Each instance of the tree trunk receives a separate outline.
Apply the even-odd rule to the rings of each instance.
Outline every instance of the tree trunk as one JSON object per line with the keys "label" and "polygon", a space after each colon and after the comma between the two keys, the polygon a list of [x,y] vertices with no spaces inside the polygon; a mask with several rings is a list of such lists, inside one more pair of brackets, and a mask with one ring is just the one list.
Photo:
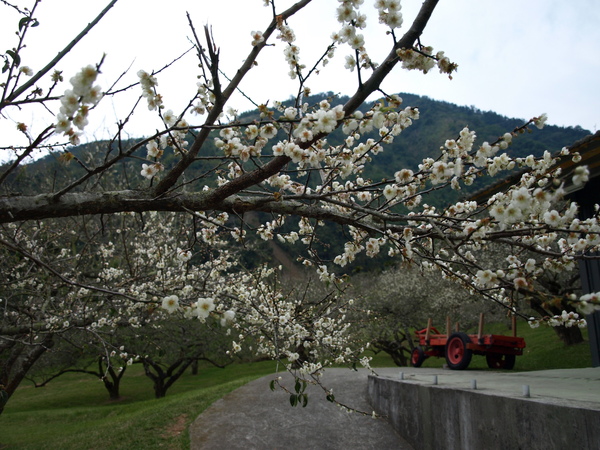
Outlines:
{"label": "tree trunk", "polygon": [[379,339],[373,344],[376,348],[384,351],[389,354],[396,365],[400,367],[408,365],[408,359],[405,353],[407,350],[402,344],[402,342],[386,340],[384,339]]}
{"label": "tree trunk", "polygon": [[[116,400],[120,399],[120,382],[126,370],[126,365],[119,371],[115,371],[112,366],[108,366],[105,373],[107,373],[102,378],[105,387],[108,391],[110,400]],[[103,357],[99,357],[99,365],[100,373],[103,373],[102,367]]]}
{"label": "tree trunk", "polygon": [[158,379],[154,381],[154,386],[153,386],[155,394],[155,398],[159,399],[160,398],[164,398],[166,395],[167,389],[165,388],[164,379]]}
{"label": "tree trunk", "polygon": [[[142,361],[144,367],[145,373],[153,382],[155,394],[155,398],[161,398],[165,397],[167,391],[183,374],[195,359],[187,358],[183,358],[176,361],[167,368],[166,373],[159,364],[147,358]],[[151,372],[153,368],[156,373]]]}
{"label": "tree trunk", "polygon": [[199,369],[199,365],[198,360],[194,360],[191,365],[191,371],[192,375],[198,375]]}
{"label": "tree trunk", "polygon": [[575,326],[568,328],[564,326],[560,326],[558,327],[554,327],[554,330],[557,335],[565,345],[573,345],[578,344],[584,341],[583,335],[580,329]]}
{"label": "tree trunk", "polygon": [[54,335],[50,334],[45,336],[44,340],[40,344],[32,345],[27,345],[19,342],[15,342],[9,346],[4,346],[2,350],[4,351],[8,350],[10,353],[7,358],[3,360],[2,366],[0,368],[0,414],[2,413],[7,402],[15,391],[36,361],[50,348],[54,345],[53,336]]}

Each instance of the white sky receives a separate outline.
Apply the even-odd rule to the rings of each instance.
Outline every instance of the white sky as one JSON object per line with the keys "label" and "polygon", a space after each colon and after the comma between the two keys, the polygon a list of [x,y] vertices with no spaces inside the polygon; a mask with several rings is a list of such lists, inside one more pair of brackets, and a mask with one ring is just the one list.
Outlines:
{"label": "white sky", "polygon": [[[600,2],[593,0],[562,1],[558,0],[441,0],[422,38],[422,43],[443,51],[460,66],[453,80],[434,71],[426,75],[396,69],[382,87],[388,93],[409,92],[462,105],[473,105],[482,110],[492,110],[507,116],[527,119],[546,112],[551,124],[582,127],[595,133],[600,123],[600,88],[598,84],[600,65]],[[250,49],[250,31],[265,29],[270,20],[270,8],[263,7],[263,0],[120,0],[105,18],[59,66],[67,80],[82,66],[99,62],[103,52],[107,54],[99,84],[106,88],[131,65],[121,84],[137,81],[136,73],[139,69],[156,70],[189,48],[191,34],[185,14],[188,10],[200,34],[205,23],[212,25],[216,42],[221,52],[222,69],[231,76]],[[106,0],[43,0],[38,10],[39,27],[31,29],[27,48],[22,56],[23,63],[35,70],[43,66],[105,6]],[[337,0],[316,0],[289,22],[299,39],[301,61],[309,67],[326,47],[332,32],[340,29],[334,15]],[[280,40],[276,46],[267,48],[242,89],[259,103],[286,99],[297,91],[297,82],[288,78]],[[178,112],[194,93],[198,71],[195,53],[191,53],[159,77],[159,91],[164,97],[166,107]],[[313,92],[329,91],[351,94],[356,85],[356,74],[343,69],[344,56],[352,53],[347,46],[337,49],[337,58],[320,76],[308,83]],[[101,108],[93,112],[88,139],[106,137],[106,132],[132,106],[133,96],[124,96],[121,100],[104,98]],[[23,121],[35,130],[52,121],[52,117],[39,108],[21,111],[4,111],[8,120],[0,117],[0,145],[7,145],[6,139],[21,139],[14,131],[15,121]],[[372,9],[373,0],[365,0],[363,9],[370,17],[371,28],[365,32],[367,51],[378,62],[389,50],[389,40]],[[0,4],[0,49],[14,47],[16,19]],[[132,136],[149,135],[161,124],[143,108],[137,120],[132,122],[129,131]],[[403,0],[405,27],[409,26],[421,4],[421,0]],[[239,97],[232,105],[243,112],[252,106]],[[275,0],[280,11],[292,4],[293,0]],[[34,2],[12,0],[24,7]],[[65,82],[60,93],[69,86]]]}

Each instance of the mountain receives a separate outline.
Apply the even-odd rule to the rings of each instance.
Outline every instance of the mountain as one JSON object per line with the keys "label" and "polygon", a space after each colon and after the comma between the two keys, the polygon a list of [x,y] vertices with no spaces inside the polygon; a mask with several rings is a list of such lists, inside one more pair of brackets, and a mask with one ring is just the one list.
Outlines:
{"label": "mountain", "polygon": [[[399,93],[403,100],[403,106],[417,107],[420,111],[420,119],[394,139],[393,143],[384,147],[384,151],[375,156],[365,171],[365,177],[377,181],[405,167],[415,170],[425,157],[435,158],[439,156],[439,148],[445,143],[446,139],[457,138],[460,131],[466,126],[477,133],[476,146],[486,141],[493,142],[505,133],[523,125],[527,120],[506,117],[491,111],[482,111],[474,107],[467,107],[412,94]],[[546,125],[543,130],[534,129],[531,133],[520,134],[506,150],[509,155],[525,157],[530,154],[538,156],[547,150],[553,154],[563,148],[592,133],[580,127],[563,127]],[[430,205],[443,206],[458,200],[505,176],[506,171],[496,177],[477,180],[471,187],[465,187],[460,191],[445,189],[431,193],[425,200]],[[338,225],[329,225],[322,241],[330,244],[320,249],[323,258],[332,258],[339,253],[346,238]],[[344,104],[349,97],[336,97],[330,92],[310,96],[304,100],[312,106],[326,99],[333,105]],[[379,258],[376,262],[360,254],[352,270],[369,270],[391,261]],[[344,138],[341,129],[337,129],[327,138],[332,145],[340,144]],[[240,121],[258,117],[257,111],[249,111],[239,116]],[[296,247],[284,246],[289,254],[297,254],[301,249],[298,243]],[[293,106],[293,100],[282,102],[283,106]],[[361,109],[365,112],[372,105],[366,104]],[[374,132],[368,137],[379,138]]]}
{"label": "mountain", "polygon": [[[505,133],[523,125],[525,120],[505,117],[490,111],[482,111],[472,107],[465,107],[412,94],[400,93],[404,106],[417,107],[420,111],[420,119],[394,139],[393,143],[384,147],[384,151],[375,156],[365,171],[364,177],[377,181],[393,175],[395,171],[405,167],[415,170],[424,157],[439,157],[439,149],[448,138],[457,138],[459,133],[466,125],[477,133],[476,145],[486,141],[492,142]],[[94,167],[121,151],[126,151],[138,142],[135,138],[127,141],[112,142],[95,142],[68,149],[75,158],[67,165],[61,156],[62,152],[56,152],[25,165],[9,177],[2,187],[0,195],[29,194],[57,190],[86,173],[84,167]],[[546,149],[553,153],[591,133],[579,127],[567,127],[547,126],[543,129],[520,135],[506,151],[512,156],[541,155]],[[95,176],[78,186],[78,190],[97,189],[97,183],[101,184],[103,189],[134,189],[141,186],[147,186],[148,180],[140,176],[141,159],[146,157],[146,149],[144,145],[131,158],[121,161],[99,177]],[[423,201],[433,205],[443,206],[483,187],[482,183],[476,183],[468,189],[457,191],[446,189],[432,193]],[[326,230],[326,245],[321,249],[326,257],[333,257],[338,253],[346,238],[338,226],[332,225]],[[187,181],[198,179],[204,184],[207,180],[201,177],[218,163],[207,159],[198,161],[184,174]],[[321,93],[303,99],[311,105],[315,105],[327,98],[332,105],[345,103],[348,97],[336,97],[331,93]],[[202,151],[202,157],[219,154],[213,140],[208,140]],[[259,119],[258,110],[241,113],[237,119],[242,123]],[[330,144],[335,145],[342,142],[344,137],[341,129],[337,129],[327,138]],[[176,163],[176,157],[169,151],[161,160],[167,170]],[[288,255],[295,255],[301,249],[293,246],[283,246]],[[264,255],[281,254],[280,250],[263,246]],[[355,265],[367,267],[372,263],[366,260]],[[285,106],[293,106],[293,99],[281,103]],[[499,175],[497,179],[487,179],[488,184],[506,175]],[[367,111],[371,105],[364,104],[362,110]],[[108,146],[112,149],[110,155],[105,154]],[[379,138],[374,132],[368,137]],[[258,212],[255,220],[260,220],[261,216]],[[290,258],[283,262],[289,263]],[[281,139],[285,139],[282,132]]]}
{"label": "mountain", "polygon": [[[376,182],[402,168],[408,168],[415,171],[424,158],[438,158],[440,149],[447,139],[458,138],[459,132],[466,126],[477,133],[476,146],[486,141],[493,142],[505,133],[523,125],[527,121],[516,118],[508,118],[491,111],[482,111],[474,107],[459,106],[448,102],[434,100],[428,97],[405,93],[398,93],[403,100],[402,108],[408,106],[419,108],[420,118],[395,138],[393,143],[384,147],[384,151],[375,156],[365,170],[364,176]],[[506,151],[511,156],[541,155],[546,150],[553,153],[592,133],[580,127],[562,127],[547,125],[543,129],[519,135]],[[460,192],[452,191],[448,189],[434,192],[426,199],[427,203],[439,206],[455,201],[485,186],[479,180],[474,185]],[[335,97],[332,92],[315,94],[303,100],[310,105],[316,105],[323,100],[328,100],[332,106],[345,103],[349,97]],[[344,138],[341,128],[328,135],[328,142],[333,145],[341,144]],[[238,120],[259,119],[257,110],[241,114]],[[281,103],[285,107],[295,105],[291,99]],[[373,104],[369,103],[360,108],[363,112],[368,110]],[[364,136],[379,139],[376,131]],[[484,181],[490,183],[498,179],[488,179]],[[506,176],[505,171],[497,177]]]}
{"label": "mountain", "polygon": [[[377,181],[405,167],[415,170],[422,159],[427,157],[436,158],[439,154],[439,148],[447,139],[456,138],[465,125],[477,133],[476,145],[486,141],[491,142],[524,123],[523,119],[508,118],[490,111],[482,111],[472,107],[467,107],[412,94],[400,93],[404,106],[418,107],[421,117],[394,139],[393,143],[384,147],[384,151],[373,157],[373,161],[367,168],[364,176]],[[57,186],[63,176],[69,178],[86,173],[81,165],[91,166],[105,162],[107,142],[94,142],[68,149],[81,163],[74,161],[67,165],[59,158],[61,152],[53,153],[22,167],[20,175],[10,177],[17,192],[25,192],[37,188],[39,193],[40,184]],[[549,125],[542,130],[520,135],[506,151],[512,156],[541,155],[546,149],[553,153],[592,133],[579,127],[560,127]],[[134,188],[146,180],[138,176],[140,160],[130,159],[111,171],[116,176],[127,168],[130,174],[127,181],[128,187]],[[332,105],[344,104],[349,97],[336,97],[331,92],[312,95],[303,100],[311,105],[315,105],[327,98]],[[135,139],[111,143],[112,157],[119,151],[118,146],[124,151],[136,143]],[[241,113],[237,121],[244,122],[259,118],[258,110]],[[337,129],[327,139],[333,145],[341,143],[344,137],[341,129]],[[202,151],[203,156],[217,155],[218,151],[215,147],[213,141],[209,140]],[[190,179],[208,167],[200,160],[187,174]],[[168,151],[161,161],[167,169],[175,163],[175,157]],[[147,149],[143,146],[135,155],[144,158]],[[281,102],[285,106],[293,106],[293,100]],[[365,112],[372,105],[366,103],[361,109]],[[366,137],[378,138],[375,131]],[[20,180],[28,179],[25,187]]]}

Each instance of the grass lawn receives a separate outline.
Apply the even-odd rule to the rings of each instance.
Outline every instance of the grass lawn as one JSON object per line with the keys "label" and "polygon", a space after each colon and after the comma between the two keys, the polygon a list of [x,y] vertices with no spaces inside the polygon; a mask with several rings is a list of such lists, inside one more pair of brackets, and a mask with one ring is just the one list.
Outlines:
{"label": "grass lawn", "polygon": [[[66,374],[41,389],[24,384],[11,399],[0,419],[0,449],[152,449],[156,448],[175,449],[189,448],[188,425],[207,407],[222,396],[253,379],[276,372],[273,361],[233,365],[220,369],[213,367],[202,367],[198,375],[186,374],[174,384],[163,399],[154,399],[151,380],[144,376],[142,367],[135,365],[129,368],[123,379],[121,388],[122,400],[111,403],[101,382],[93,377],[80,374]],[[592,366],[588,342],[566,348],[549,328],[532,329],[521,325],[518,335],[525,338],[527,345],[524,355],[517,357],[515,371],[586,367]],[[503,324],[491,324],[485,326],[485,333],[509,334],[510,330]],[[393,366],[391,359],[385,354],[374,355],[373,367]],[[484,357],[474,355],[469,369],[488,369]],[[428,358],[423,367],[441,367],[445,362],[443,358]]]}
{"label": "grass lawn", "polygon": [[256,378],[275,372],[275,362],[258,362],[248,364],[232,365],[222,369],[211,367],[202,367],[198,375],[184,374],[168,392],[165,398],[155,400],[151,382],[143,373],[143,368],[138,365],[131,366],[123,378],[121,389],[122,400],[116,402],[108,400],[108,394],[101,382],[93,377],[80,374],[66,374],[53,381],[46,387],[38,388],[25,384],[13,395],[0,418],[0,449],[152,449],[156,448],[177,449],[189,448],[188,426],[207,407],[222,396]]}

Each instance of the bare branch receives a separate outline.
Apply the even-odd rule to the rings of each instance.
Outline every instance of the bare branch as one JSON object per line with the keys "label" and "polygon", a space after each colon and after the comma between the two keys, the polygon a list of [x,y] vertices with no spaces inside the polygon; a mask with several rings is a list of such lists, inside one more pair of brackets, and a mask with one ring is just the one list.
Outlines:
{"label": "bare branch", "polygon": [[116,4],[118,0],[111,0],[109,4],[98,14],[98,16],[83,29],[78,36],[74,39],[62,50],[44,67],[34,75],[24,84],[9,95],[0,105],[0,110],[15,100],[26,91],[36,84],[36,82],[57,65],[57,63],[73,49],[87,34],[90,30],[94,28],[112,7]]}

